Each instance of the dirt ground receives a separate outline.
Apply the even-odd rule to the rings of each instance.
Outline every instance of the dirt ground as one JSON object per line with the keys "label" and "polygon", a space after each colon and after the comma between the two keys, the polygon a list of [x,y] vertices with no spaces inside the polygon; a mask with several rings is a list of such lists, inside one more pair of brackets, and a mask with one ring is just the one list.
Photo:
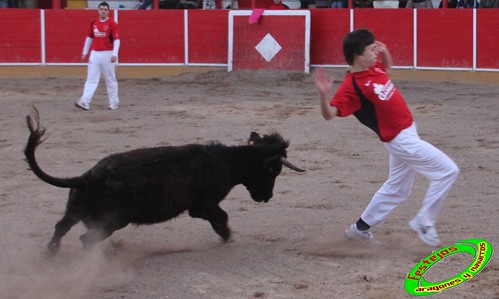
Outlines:
{"label": "dirt ground", "polygon": [[[0,156],[0,298],[109,299],[307,298],[411,298],[403,288],[407,272],[435,249],[421,243],[406,224],[419,208],[427,186],[425,178],[417,177],[411,197],[395,210],[382,225],[372,231],[382,244],[374,248],[352,242],[344,238],[344,229],[356,220],[387,175],[387,153],[374,134],[352,117],[325,122],[321,117],[316,93],[310,75],[290,72],[213,70],[207,72],[132,78],[118,75],[122,105],[118,111],[108,111],[104,83],[100,84],[89,111],[78,110],[72,104],[81,94],[84,76],[45,75],[32,77],[0,75]],[[35,103],[50,137],[38,148],[37,155],[43,170],[61,178],[80,175],[108,154],[144,147],[218,141],[228,145],[243,144],[252,130],[265,134],[275,130],[290,140],[289,160],[308,171],[300,174],[285,168],[277,180],[273,198],[267,203],[255,203],[242,185],[234,188],[220,206],[228,212],[234,240],[223,244],[207,222],[183,214],[174,220],[149,226],[129,226],[117,232],[93,250],[83,251],[78,238],[86,229],[79,223],[63,239],[61,252],[53,258],[46,258],[46,248],[55,224],[63,215],[68,191],[43,183],[28,170],[22,154],[28,135],[25,118]],[[487,240],[499,251],[498,215],[499,129],[499,84],[451,82],[432,78],[415,80],[395,78],[396,85],[405,96],[417,122],[421,137],[437,146],[454,159],[461,169],[461,173],[445,204],[437,225],[444,247],[463,239],[478,238]],[[495,255],[486,268],[471,280],[441,293],[437,298],[499,298],[499,263]],[[440,281],[456,275],[472,261],[471,255],[461,253],[448,258],[432,267],[425,277],[430,281]],[[342,79],[342,71],[329,69],[331,73]],[[108,248],[116,249],[113,255],[106,254]]]}

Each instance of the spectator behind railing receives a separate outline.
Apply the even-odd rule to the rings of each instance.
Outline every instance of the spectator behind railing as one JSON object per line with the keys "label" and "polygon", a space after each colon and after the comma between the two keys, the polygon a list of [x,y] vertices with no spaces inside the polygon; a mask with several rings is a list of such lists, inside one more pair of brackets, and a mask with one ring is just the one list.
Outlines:
{"label": "spectator behind railing", "polygon": [[289,9],[289,6],[283,3],[282,4],[282,0],[274,0],[274,4],[267,8],[269,10],[285,10]]}
{"label": "spectator behind railing", "polygon": [[38,6],[37,4],[37,0],[0,0],[0,8],[37,8]]}
{"label": "spectator behind railing", "polygon": [[[434,8],[433,0],[352,0],[353,8]],[[217,9],[216,0],[159,0],[159,9],[181,9],[192,8]],[[447,0],[447,8],[499,8],[499,0]],[[349,4],[349,0],[295,0],[300,2],[300,9],[317,8],[348,8]],[[0,0],[0,8],[37,8],[38,0]],[[154,9],[154,0],[138,0],[136,9]],[[276,10],[289,9],[289,7],[280,0],[275,0],[276,3],[267,9]],[[228,9],[232,9],[232,4],[233,0],[220,0],[221,7],[217,8]],[[443,0],[439,2],[438,8],[444,8]],[[198,3],[194,5],[182,5],[182,2],[191,3]],[[281,8],[282,5],[287,8]]]}
{"label": "spectator behind railing", "polygon": [[354,3],[354,8],[373,8],[373,0],[354,0],[353,5]]}
{"label": "spectator behind railing", "polygon": [[[479,2],[476,0],[448,0],[448,8],[478,8],[479,6]],[[440,6],[439,4],[439,8],[441,8]]]}
{"label": "spectator behind railing", "polygon": [[407,3],[406,8],[433,8],[433,4],[431,0],[409,0]]}
{"label": "spectator behind railing", "polygon": [[347,8],[348,6],[348,1],[342,0],[333,0],[331,4],[331,8]]}
{"label": "spectator behind railing", "polygon": [[499,0],[481,0],[480,3],[479,2],[481,8],[499,8]]}
{"label": "spectator behind railing", "polygon": [[153,5],[153,0],[140,0],[138,5],[137,9],[151,9]]}
{"label": "spectator behind railing", "polygon": [[374,0],[373,5],[374,8],[399,8],[399,1],[397,0]]}

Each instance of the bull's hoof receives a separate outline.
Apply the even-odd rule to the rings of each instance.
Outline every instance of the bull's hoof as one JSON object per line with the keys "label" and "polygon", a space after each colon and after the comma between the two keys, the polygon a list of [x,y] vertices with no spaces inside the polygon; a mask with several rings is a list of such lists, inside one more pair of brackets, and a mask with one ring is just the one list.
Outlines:
{"label": "bull's hoof", "polygon": [[231,237],[230,237],[226,239],[222,238],[223,244],[234,242],[234,239]]}
{"label": "bull's hoof", "polygon": [[89,250],[94,247],[94,246],[96,242],[87,234],[85,234],[80,236],[80,240],[85,250]]}
{"label": "bull's hoof", "polygon": [[106,257],[113,257],[117,256],[119,252],[123,249],[124,245],[122,241],[118,241],[116,242],[112,240],[111,240],[109,244],[108,244],[104,247],[103,252]]}
{"label": "bull's hoof", "polygon": [[60,247],[60,243],[56,242],[51,242],[47,244],[47,250],[48,248],[47,255],[48,257],[56,255],[59,251]]}
{"label": "bull's hoof", "polygon": [[217,232],[220,236],[224,242],[229,242],[229,241],[231,238],[231,230],[228,228],[221,230]]}

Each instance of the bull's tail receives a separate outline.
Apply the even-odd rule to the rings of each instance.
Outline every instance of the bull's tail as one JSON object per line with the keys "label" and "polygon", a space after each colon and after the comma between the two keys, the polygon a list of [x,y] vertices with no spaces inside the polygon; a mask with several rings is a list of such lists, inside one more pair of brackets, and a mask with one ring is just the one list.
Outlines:
{"label": "bull's tail", "polygon": [[28,127],[30,131],[30,135],[26,146],[24,152],[26,160],[34,174],[42,180],[47,183],[51,185],[63,188],[75,188],[83,184],[83,180],[81,177],[67,178],[57,178],[50,175],[46,173],[41,169],[36,160],[35,155],[35,151],[38,146],[46,140],[44,137],[46,130],[42,127],[40,125],[39,113],[35,106],[33,106],[33,115],[27,115],[26,119]]}

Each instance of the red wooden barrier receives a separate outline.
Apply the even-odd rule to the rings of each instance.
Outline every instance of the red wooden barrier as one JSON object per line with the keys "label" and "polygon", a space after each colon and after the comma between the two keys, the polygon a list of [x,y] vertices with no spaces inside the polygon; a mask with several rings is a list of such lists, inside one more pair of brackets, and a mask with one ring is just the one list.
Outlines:
{"label": "red wooden barrier", "polygon": [[473,25],[472,18],[473,10],[469,9],[423,9],[417,10],[418,22],[418,29],[417,66],[424,67],[438,67],[471,68],[473,59]]}
{"label": "red wooden barrier", "polygon": [[189,44],[188,46],[189,51],[188,63],[203,64],[209,63],[214,64],[227,64],[228,46],[228,14],[230,10],[190,10],[188,19],[189,35]]}
{"label": "red wooden barrier", "polygon": [[477,54],[477,68],[494,68],[499,69],[499,19],[499,9],[479,9],[477,12],[477,44],[476,48]]}
{"label": "red wooden barrier", "polygon": [[[40,17],[40,10],[34,9],[24,9],[20,10],[12,9],[0,9],[0,40],[0,62],[17,63],[37,63],[41,62],[41,39],[40,32],[41,28]],[[22,25],[13,27],[13,24]]]}
{"label": "red wooden barrier", "polygon": [[182,64],[185,62],[184,45],[184,10],[124,10],[119,12],[119,25],[121,37],[121,43],[119,59],[120,63],[169,63]]}
{"label": "red wooden barrier", "polygon": [[344,37],[350,30],[350,26],[349,22],[350,18],[350,11],[346,9],[316,9],[311,11],[311,44],[310,46],[311,64],[327,65],[344,65],[345,63],[341,45]]}
{"label": "red wooden barrier", "polygon": [[45,17],[46,43],[46,63],[77,63],[81,62],[81,56],[84,43],[91,21],[98,18],[98,14],[96,10],[67,10],[56,9],[52,10],[45,10]]}
{"label": "red wooden barrier", "polygon": [[414,39],[413,24],[413,9],[356,9],[354,19],[354,29],[366,28],[372,31],[375,35],[376,39],[386,43],[389,47],[390,51],[397,66],[413,66]]}
{"label": "red wooden barrier", "polygon": [[[395,66],[406,67],[473,69],[499,71],[499,27],[497,23],[499,9],[352,9],[311,9],[310,62],[311,66],[326,65],[345,65],[342,50],[342,39],[350,30],[350,13],[353,17],[353,28],[369,28],[375,33],[376,37],[389,45],[395,60]],[[118,10],[118,17],[121,33],[120,63],[133,64],[181,64],[228,65],[228,10]],[[89,22],[98,16],[97,10],[51,10],[25,9],[1,9],[0,14],[0,41],[0,64],[68,64],[80,62],[80,55]],[[476,48],[473,39],[474,14],[476,14]],[[45,40],[42,40],[41,27],[42,16],[44,16]],[[414,28],[417,33],[416,39],[417,47],[414,51]],[[286,24],[281,22],[273,26],[286,28]],[[414,27],[414,12],[417,18],[417,28]],[[188,17],[186,29],[184,17]]]}
{"label": "red wooden barrier", "polygon": [[235,11],[229,15],[233,27],[228,36],[233,40],[233,45],[229,59],[229,69],[276,69],[302,71],[309,72],[309,37],[308,35],[310,23],[310,15],[308,11],[295,11],[291,13],[287,13],[282,11],[266,11],[259,19],[257,24],[249,24],[250,11]]}

